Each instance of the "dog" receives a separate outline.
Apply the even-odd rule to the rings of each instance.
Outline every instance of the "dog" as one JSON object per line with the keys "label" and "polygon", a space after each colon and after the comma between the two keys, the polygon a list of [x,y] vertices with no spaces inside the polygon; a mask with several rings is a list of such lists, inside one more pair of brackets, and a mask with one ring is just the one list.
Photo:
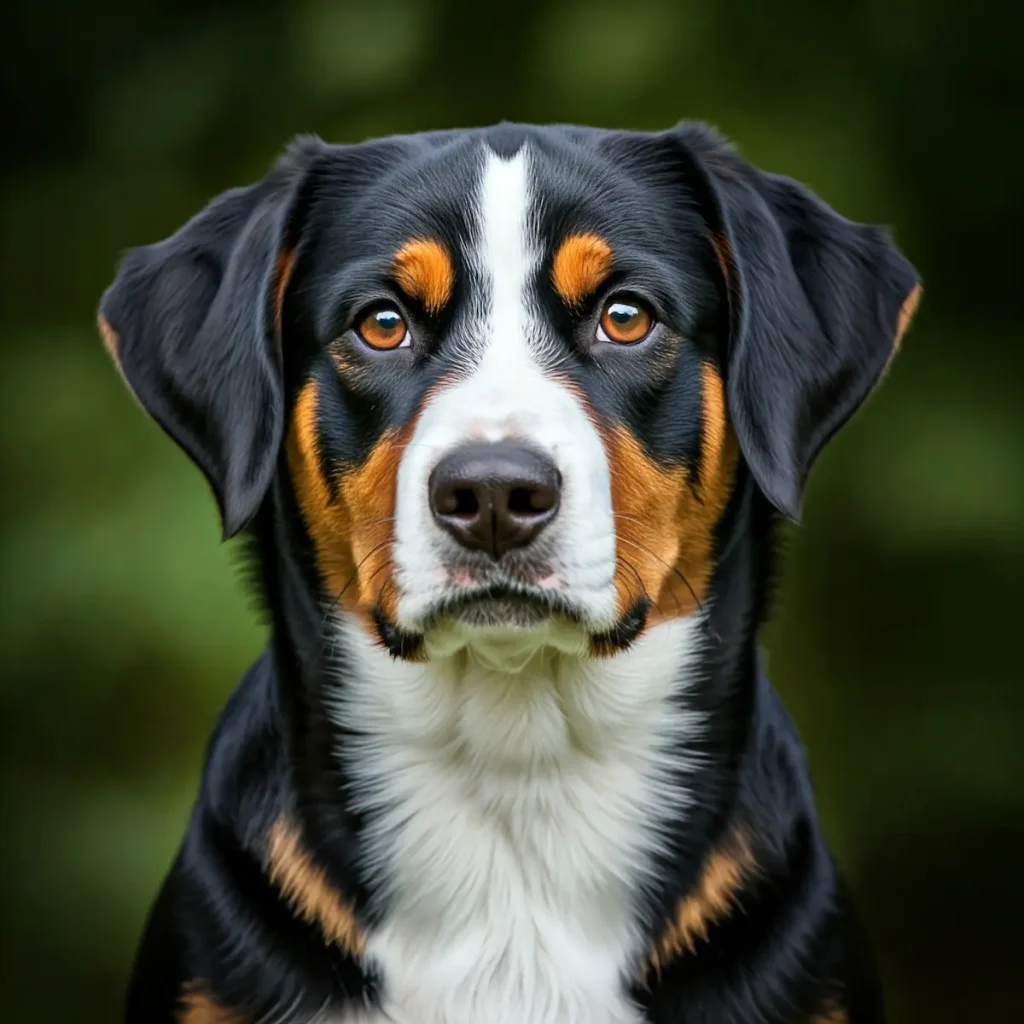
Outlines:
{"label": "dog", "polygon": [[710,127],[684,122],[658,134],[515,124],[391,137],[343,147],[302,136],[259,183],[223,193],[167,240],[127,252],[99,307],[100,334],[133,396],[202,470],[217,501],[225,537],[247,536],[271,626],[269,645],[232,694],[213,734],[192,819],[147,922],[127,996],[126,1021],[143,1024],[876,1024],[885,1011],[871,950],[819,827],[803,748],[760,663],[758,636],[771,602],[779,526],[799,517],[811,464],[884,376],[922,294],[918,274],[881,228],[846,221],[798,182],[755,169]]}

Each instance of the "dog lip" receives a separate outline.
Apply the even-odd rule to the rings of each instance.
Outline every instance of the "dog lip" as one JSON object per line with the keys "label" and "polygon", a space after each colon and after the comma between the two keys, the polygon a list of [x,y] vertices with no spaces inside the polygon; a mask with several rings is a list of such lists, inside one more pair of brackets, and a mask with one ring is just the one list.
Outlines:
{"label": "dog lip", "polygon": [[559,615],[576,622],[583,622],[581,610],[553,590],[541,588],[537,585],[504,580],[458,588],[443,596],[424,616],[423,630],[428,629],[445,617],[459,617],[477,607],[483,608],[489,604],[506,603],[513,608],[518,607],[528,612],[545,617]]}

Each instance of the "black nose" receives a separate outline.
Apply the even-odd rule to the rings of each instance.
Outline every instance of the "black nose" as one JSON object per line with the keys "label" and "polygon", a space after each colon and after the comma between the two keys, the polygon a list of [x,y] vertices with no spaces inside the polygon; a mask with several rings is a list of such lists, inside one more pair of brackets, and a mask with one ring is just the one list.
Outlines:
{"label": "black nose", "polygon": [[467,549],[486,552],[496,560],[508,551],[529,544],[556,515],[560,499],[561,475],[553,463],[543,455],[514,443],[475,443],[457,449],[442,459],[432,472],[428,485],[431,510],[437,523]]}

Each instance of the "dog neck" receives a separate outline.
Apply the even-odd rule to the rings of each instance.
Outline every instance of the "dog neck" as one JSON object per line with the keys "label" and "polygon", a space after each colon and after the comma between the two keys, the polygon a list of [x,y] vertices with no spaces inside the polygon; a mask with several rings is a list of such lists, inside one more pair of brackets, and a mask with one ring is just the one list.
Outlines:
{"label": "dog neck", "polygon": [[566,781],[595,766],[630,765],[649,776],[652,786],[669,768],[669,761],[684,756],[689,738],[697,732],[701,716],[687,708],[687,696],[694,691],[705,634],[703,618],[695,615],[655,627],[632,648],[612,658],[594,659],[527,637],[471,636],[458,646],[423,663],[400,663],[378,648],[353,620],[338,622],[340,641],[327,697],[331,717],[346,735],[349,749],[339,753],[366,788],[372,788],[371,771],[386,772],[388,756],[415,766],[429,763],[462,774],[465,779],[501,778],[509,781],[519,801],[537,797],[559,777]]}
{"label": "dog neck", "polygon": [[[723,817],[738,753],[749,731],[756,663],[756,631],[761,616],[769,526],[741,487],[728,521],[715,581],[699,612],[649,628],[628,651],[598,659],[582,653],[561,633],[504,638],[484,632],[428,645],[428,661],[413,664],[394,660],[354,618],[324,610],[304,573],[281,514],[265,519],[261,533],[266,592],[279,598],[272,607],[278,680],[290,761],[298,764],[308,793],[302,798],[320,814],[323,834],[359,831],[357,846],[365,846],[374,829],[382,835],[395,808],[393,786],[423,778],[428,767],[477,790],[472,801],[505,800],[522,815],[543,806],[561,786],[570,801],[578,799],[577,789],[594,786],[595,801],[612,792],[608,779],[630,775],[632,789],[613,796],[637,807],[637,834],[645,832],[667,857],[693,861],[708,834]],[[367,849],[367,893],[391,870]],[[494,779],[509,784],[495,796]],[[467,816],[475,812],[471,802],[461,805]],[[627,843],[620,856],[636,858]]]}

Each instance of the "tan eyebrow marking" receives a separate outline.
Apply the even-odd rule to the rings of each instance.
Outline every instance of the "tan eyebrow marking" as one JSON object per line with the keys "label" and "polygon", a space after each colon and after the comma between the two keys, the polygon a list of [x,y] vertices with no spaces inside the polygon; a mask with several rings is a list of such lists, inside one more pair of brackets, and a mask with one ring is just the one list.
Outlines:
{"label": "tan eyebrow marking", "polygon": [[391,272],[400,288],[410,297],[422,301],[427,311],[433,314],[440,312],[450,299],[454,288],[455,274],[452,258],[446,248],[439,242],[433,239],[413,239],[404,244],[397,252],[392,263]]}
{"label": "tan eyebrow marking", "polygon": [[613,253],[610,244],[596,233],[572,234],[562,242],[554,256],[551,273],[552,282],[557,293],[567,305],[574,306],[595,292],[607,278],[613,269]]}

